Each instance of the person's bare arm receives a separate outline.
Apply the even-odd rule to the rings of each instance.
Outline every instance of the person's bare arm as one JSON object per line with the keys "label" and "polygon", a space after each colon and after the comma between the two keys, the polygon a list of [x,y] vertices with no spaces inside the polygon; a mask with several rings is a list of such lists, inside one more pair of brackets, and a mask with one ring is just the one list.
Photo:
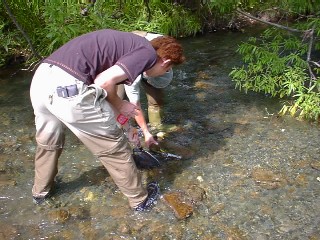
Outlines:
{"label": "person's bare arm", "polygon": [[94,82],[101,87],[107,91],[107,101],[108,101],[113,105],[115,109],[128,118],[133,117],[137,114],[136,111],[136,107],[134,104],[121,100],[117,94],[117,90],[116,85],[127,79],[127,75],[125,73],[119,66],[115,65],[100,73],[96,78]]}
{"label": "person's bare arm", "polygon": [[144,135],[145,141],[146,146],[149,147],[153,144],[158,145],[157,141],[154,139],[152,135],[149,131],[146,121],[144,117],[144,114],[141,108],[141,105],[139,101],[137,104],[136,102],[137,108],[137,115],[135,116],[135,120],[142,130]]}

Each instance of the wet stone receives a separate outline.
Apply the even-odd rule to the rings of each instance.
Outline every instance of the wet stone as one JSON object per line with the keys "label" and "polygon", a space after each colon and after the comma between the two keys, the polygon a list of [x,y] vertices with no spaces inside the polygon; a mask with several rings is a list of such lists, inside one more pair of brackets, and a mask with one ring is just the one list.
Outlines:
{"label": "wet stone", "polygon": [[307,175],[305,174],[299,174],[295,179],[295,184],[299,186],[306,186],[308,184]]}
{"label": "wet stone", "polygon": [[192,202],[195,203],[201,202],[206,197],[206,193],[204,189],[194,184],[187,186],[186,192],[190,197]]}
{"label": "wet stone", "polygon": [[122,205],[124,206],[119,206],[111,208],[109,212],[110,216],[114,217],[116,219],[123,218],[123,216],[125,216],[129,211],[133,211],[130,209],[129,209],[127,205]]}
{"label": "wet stone", "polygon": [[80,206],[73,206],[68,209],[68,210],[72,218],[80,220],[82,220],[90,218],[90,212],[87,208]]}
{"label": "wet stone", "polygon": [[118,227],[118,231],[121,233],[126,234],[130,234],[131,230],[129,225],[125,223],[120,223]]}
{"label": "wet stone", "polygon": [[64,223],[69,220],[71,215],[69,211],[65,209],[57,209],[59,210],[54,210],[48,213],[48,217],[52,222],[59,223]]}
{"label": "wet stone", "polygon": [[1,174],[1,173],[0,171],[1,176],[0,174],[0,187],[3,186],[15,186],[17,184],[15,180],[11,179],[11,177],[5,174]]}
{"label": "wet stone", "polygon": [[13,225],[9,224],[2,222],[0,226],[0,239],[13,239],[17,236],[19,232],[17,227],[15,226],[11,226]]}
{"label": "wet stone", "polygon": [[191,204],[185,202],[183,193],[178,191],[176,192],[170,192],[163,195],[163,199],[168,206],[172,209],[176,217],[181,220],[184,219],[185,219],[191,216],[193,212],[193,208]]}
{"label": "wet stone", "polygon": [[320,161],[315,161],[310,164],[310,165],[312,168],[320,171]]}
{"label": "wet stone", "polygon": [[83,237],[83,239],[98,239],[97,234],[90,221],[85,221],[83,222],[79,222],[78,227],[80,232]]}
{"label": "wet stone", "polygon": [[251,176],[254,180],[256,184],[257,184],[263,188],[270,190],[279,188],[284,186],[287,185],[287,180],[280,174],[276,174],[271,171],[259,168],[253,170]]}
{"label": "wet stone", "polygon": [[224,203],[220,203],[215,205],[214,205],[210,208],[213,215],[217,214],[222,211],[225,207],[225,204]]}
{"label": "wet stone", "polygon": [[166,152],[172,153],[177,155],[182,156],[183,159],[189,158],[193,156],[195,156],[194,155],[196,151],[190,146],[187,147],[180,144],[178,140],[176,139],[175,139],[176,140],[175,142],[167,140],[161,141],[159,141],[159,144],[161,148],[167,150]]}

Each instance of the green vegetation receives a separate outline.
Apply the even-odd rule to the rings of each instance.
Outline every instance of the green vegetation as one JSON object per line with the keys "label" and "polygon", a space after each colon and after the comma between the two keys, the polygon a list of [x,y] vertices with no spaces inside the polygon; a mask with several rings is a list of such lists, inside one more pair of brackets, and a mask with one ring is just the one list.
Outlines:
{"label": "green vegetation", "polygon": [[97,1],[83,0],[47,0],[43,1],[35,0],[1,0],[3,4],[0,7],[0,40],[4,43],[0,48],[0,66],[4,65],[7,61],[9,57],[22,55],[28,57],[27,63],[35,61],[38,55],[45,57],[69,40],[84,33],[104,28],[111,28],[126,31],[141,30],[170,35],[176,37],[194,36],[198,33],[209,31],[216,28],[220,25],[226,26],[234,17],[233,10],[241,3],[243,7],[253,5],[247,0],[221,0],[209,1],[197,0],[193,1],[187,0],[133,0],[129,1],[119,0],[101,0]]}
{"label": "green vegetation", "polygon": [[[141,30],[171,35],[176,37],[185,36],[191,36],[201,31],[201,20],[199,15],[190,8],[174,4],[170,1],[121,1],[99,0],[94,3],[88,3],[91,1],[61,0],[48,0],[44,1],[34,0],[30,1],[22,0],[2,0],[3,3],[0,9],[0,39],[3,44],[0,48],[0,66],[5,64],[8,57],[21,55],[30,56],[28,63],[35,60],[36,53],[42,56],[46,56],[69,40],[84,33],[104,28],[111,28],[126,31]],[[31,44],[34,46],[34,52],[32,49]]]}
{"label": "green vegetation", "polygon": [[278,97],[283,99],[283,106],[279,113],[281,115],[289,113],[293,116],[305,119],[316,121],[320,121],[320,65],[319,56],[320,44],[319,40],[320,34],[320,5],[315,6],[310,4],[302,6],[296,3],[296,12],[303,13],[309,14],[303,16],[304,20],[300,22],[293,22],[290,27],[282,25],[277,25],[264,31],[259,38],[251,38],[246,42],[241,44],[238,49],[238,53],[242,54],[244,66],[233,68],[230,74],[238,89],[248,91],[262,92],[273,97]]}

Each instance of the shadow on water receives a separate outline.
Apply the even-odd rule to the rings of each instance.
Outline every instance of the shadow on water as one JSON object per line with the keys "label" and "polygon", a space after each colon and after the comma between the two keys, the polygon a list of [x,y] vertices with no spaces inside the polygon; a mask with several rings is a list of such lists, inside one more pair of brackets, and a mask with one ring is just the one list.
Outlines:
{"label": "shadow on water", "polygon": [[161,146],[169,152],[183,156],[181,160],[166,161],[160,168],[142,172],[144,184],[151,180],[158,180],[163,195],[177,191],[185,197],[181,204],[192,202],[193,214],[185,220],[179,220],[162,197],[149,213],[134,213],[128,206],[127,199],[123,196],[101,164],[71,133],[67,133],[66,147],[59,161],[59,170],[56,187],[52,200],[47,206],[33,206],[31,199],[31,190],[33,179],[33,159],[35,150],[33,113],[29,98],[29,85],[33,75],[20,72],[11,77],[12,70],[0,73],[0,81],[3,86],[0,90],[0,128],[1,132],[0,147],[0,214],[1,218],[0,239],[179,239],[183,240],[212,239],[318,239],[320,220],[319,213],[320,203],[319,176],[320,132],[317,126],[286,117],[278,117],[279,101],[256,93],[245,94],[236,90],[228,75],[232,67],[242,64],[240,58],[235,52],[238,44],[257,32],[257,29],[243,33],[216,33],[194,38],[182,39],[188,62],[174,69],[175,79],[166,91],[165,122],[179,126],[161,141]]}
{"label": "shadow on water", "polygon": [[109,176],[107,172],[103,166],[97,166],[99,167],[94,167],[91,169],[80,174],[80,176],[76,178],[69,181],[64,181],[60,178],[57,178],[55,189],[53,193],[54,196],[58,197],[61,195],[65,195],[79,191],[84,188],[86,187],[93,186],[98,186],[102,184],[106,179]]}

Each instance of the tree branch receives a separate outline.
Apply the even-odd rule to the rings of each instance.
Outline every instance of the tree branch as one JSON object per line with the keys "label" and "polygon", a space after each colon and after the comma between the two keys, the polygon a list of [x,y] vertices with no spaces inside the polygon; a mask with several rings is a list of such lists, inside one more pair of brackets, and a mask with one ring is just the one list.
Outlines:
{"label": "tree branch", "polygon": [[[315,26],[313,26],[313,28],[309,31],[311,32],[308,32],[309,39],[309,43],[307,57],[307,61],[310,77],[311,75],[311,80],[315,80],[316,78],[315,74],[314,74],[310,65],[311,59],[311,54],[313,45],[314,35]],[[309,86],[310,87],[311,87],[312,81],[310,81]]]}
{"label": "tree branch", "polygon": [[30,39],[27,34],[20,25],[17,21],[15,17],[11,11],[9,6],[6,1],[7,0],[2,0],[2,1],[9,16],[18,29],[22,34],[28,43],[33,54],[36,58],[37,57],[40,61],[42,58],[39,54],[35,49]]}
{"label": "tree branch", "polygon": [[147,8],[148,14],[148,18],[147,22],[150,22],[151,18],[151,12],[149,4],[149,0],[144,0],[144,3]]}
{"label": "tree branch", "polygon": [[293,32],[303,33],[303,40],[310,38],[309,39],[309,40],[307,56],[306,62],[307,62],[309,72],[311,81],[310,80],[309,87],[310,87],[312,83],[312,81],[316,80],[317,77],[315,75],[312,70],[312,68],[310,65],[310,63],[312,63],[318,67],[319,67],[319,63],[312,61],[311,60],[311,54],[313,46],[315,26],[314,25],[312,29],[305,30],[301,30],[288,27],[274,23],[269,22],[253,16],[239,9],[236,9],[237,12],[257,21],[288,31]]}
{"label": "tree branch", "polygon": [[302,30],[301,30],[288,27],[278,24],[269,22],[253,16],[250,14],[243,11],[238,8],[239,9],[236,9],[237,12],[245,16],[255,20],[263,23],[266,24],[288,31],[301,33],[302,32],[307,32]]}

